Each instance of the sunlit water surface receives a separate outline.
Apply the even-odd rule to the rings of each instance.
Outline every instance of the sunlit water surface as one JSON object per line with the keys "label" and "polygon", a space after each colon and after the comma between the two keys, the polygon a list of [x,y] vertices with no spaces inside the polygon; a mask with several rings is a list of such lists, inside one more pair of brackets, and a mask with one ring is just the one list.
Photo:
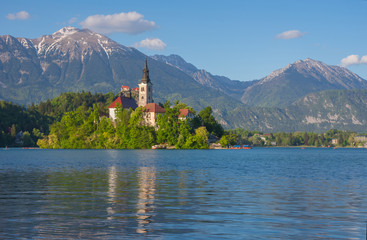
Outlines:
{"label": "sunlit water surface", "polygon": [[158,150],[44,150],[0,149],[0,239],[129,239],[133,238],[156,239],[366,239],[367,203],[367,149],[313,149],[257,148],[250,150],[187,150],[180,151]]}

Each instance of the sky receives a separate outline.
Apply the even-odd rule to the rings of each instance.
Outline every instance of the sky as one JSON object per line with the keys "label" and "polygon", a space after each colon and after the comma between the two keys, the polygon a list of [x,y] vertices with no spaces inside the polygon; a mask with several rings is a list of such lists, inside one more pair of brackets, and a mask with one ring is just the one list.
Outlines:
{"label": "sky", "polygon": [[106,35],[113,40],[125,46],[135,47],[146,55],[160,54],[164,55],[177,54],[200,69],[204,69],[215,75],[225,76],[231,79],[244,81],[260,79],[274,71],[298,60],[309,58],[321,61],[329,65],[336,65],[345,67],[367,80],[367,0],[226,0],[187,0],[183,1],[167,0],[104,0],[67,0],[57,1],[3,0],[0,9],[0,35],[11,35],[15,37],[37,38],[43,35],[51,34],[66,26],[89,29]]}

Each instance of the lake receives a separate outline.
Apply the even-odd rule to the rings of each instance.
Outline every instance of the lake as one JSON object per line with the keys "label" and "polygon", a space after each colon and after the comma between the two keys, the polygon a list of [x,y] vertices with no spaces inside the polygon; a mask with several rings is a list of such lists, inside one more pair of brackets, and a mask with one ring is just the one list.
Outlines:
{"label": "lake", "polygon": [[255,148],[251,150],[66,150],[0,149],[0,239],[272,239],[366,239],[367,203],[367,149],[277,148]]}

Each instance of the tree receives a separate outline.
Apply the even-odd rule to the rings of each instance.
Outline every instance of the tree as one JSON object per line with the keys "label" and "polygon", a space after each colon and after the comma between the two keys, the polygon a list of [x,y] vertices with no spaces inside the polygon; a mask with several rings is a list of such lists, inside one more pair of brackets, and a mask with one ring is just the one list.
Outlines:
{"label": "tree", "polygon": [[209,106],[206,107],[206,108],[199,112],[199,115],[201,119],[203,124],[209,132],[217,136],[217,137],[221,137],[224,133],[224,130],[222,126],[217,122],[212,114],[212,108]]}
{"label": "tree", "polygon": [[191,130],[192,130],[190,125],[188,121],[189,120],[183,120],[185,121],[180,121],[179,126],[179,136],[175,145],[176,148],[178,149],[182,148],[185,144],[187,140],[187,139],[191,137]]}
{"label": "tree", "polygon": [[229,143],[230,143],[228,135],[223,135],[220,140],[220,145],[221,143],[222,148],[228,147]]}
{"label": "tree", "polygon": [[166,100],[165,104],[164,102],[164,107],[166,110],[170,108],[171,106],[171,104],[169,100]]}
{"label": "tree", "polygon": [[34,146],[35,143],[34,142],[29,132],[27,131],[26,130],[23,134],[22,141],[23,139],[23,146],[30,147]]}
{"label": "tree", "polygon": [[131,115],[131,117],[129,121],[129,140],[126,147],[134,149],[139,148],[151,148],[151,147],[156,141],[156,139],[154,127],[149,126],[145,126],[143,120],[143,112],[141,107],[138,107]]}
{"label": "tree", "polygon": [[17,133],[17,130],[15,124],[12,124],[10,131],[11,137],[15,138]]}
{"label": "tree", "polygon": [[158,115],[157,120],[158,129],[157,134],[157,142],[163,144],[163,143],[167,143],[170,145],[176,145],[179,136],[178,125],[179,119],[178,121],[179,109],[175,107],[174,108],[170,108],[166,109],[166,111],[164,115]]}

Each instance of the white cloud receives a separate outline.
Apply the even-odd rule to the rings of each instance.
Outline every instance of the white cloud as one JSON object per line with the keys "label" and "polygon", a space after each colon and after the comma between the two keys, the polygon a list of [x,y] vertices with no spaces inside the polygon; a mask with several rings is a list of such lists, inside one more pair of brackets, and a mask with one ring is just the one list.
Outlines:
{"label": "white cloud", "polygon": [[346,67],[352,65],[363,64],[367,64],[367,55],[360,57],[358,56],[360,55],[349,55],[341,60],[341,66]]}
{"label": "white cloud", "polygon": [[148,38],[146,39],[134,44],[134,47],[139,48],[145,48],[153,50],[163,50],[165,49],[167,45],[161,40],[157,38]]}
{"label": "white cloud", "polygon": [[302,32],[298,30],[288,30],[290,31],[286,31],[281,33],[276,36],[276,38],[281,39],[290,39],[299,38],[303,37],[306,33]]}
{"label": "white cloud", "polygon": [[80,23],[83,28],[87,28],[94,31],[104,34],[109,34],[117,32],[132,34],[137,34],[156,28],[155,22],[151,21],[145,20],[143,15],[136,12],[130,12],[126,13],[122,12],[121,13],[109,15],[96,15],[90,16]]}
{"label": "white cloud", "polygon": [[21,12],[14,13],[16,14],[10,13],[5,17],[8,18],[10,20],[25,20],[30,18],[30,14],[28,12],[24,11],[19,11]]}

